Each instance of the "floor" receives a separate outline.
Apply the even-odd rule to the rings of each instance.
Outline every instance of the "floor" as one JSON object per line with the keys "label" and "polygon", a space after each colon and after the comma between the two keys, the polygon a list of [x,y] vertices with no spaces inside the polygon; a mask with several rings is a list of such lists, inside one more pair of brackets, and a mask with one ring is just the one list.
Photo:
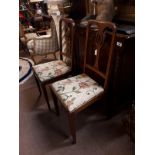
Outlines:
{"label": "floor", "polygon": [[62,154],[71,155],[130,155],[134,155],[135,148],[134,144],[126,133],[122,123],[122,120],[126,114],[126,111],[122,111],[110,119],[105,121],[105,116],[103,110],[102,103],[98,103],[92,106],[80,113],[77,117],[77,144],[73,145],[71,143],[71,137],[69,137],[68,123],[66,115],[64,109],[60,107],[60,115],[58,118],[56,115],[53,106],[53,101],[49,93],[51,108],[52,106],[52,112],[49,112],[47,106],[43,97],[39,97],[39,93],[37,89],[35,81],[33,75],[30,79],[20,86],[19,99],[19,107],[20,111],[19,116],[20,125],[19,123],[20,135],[20,155],[64,155]]}

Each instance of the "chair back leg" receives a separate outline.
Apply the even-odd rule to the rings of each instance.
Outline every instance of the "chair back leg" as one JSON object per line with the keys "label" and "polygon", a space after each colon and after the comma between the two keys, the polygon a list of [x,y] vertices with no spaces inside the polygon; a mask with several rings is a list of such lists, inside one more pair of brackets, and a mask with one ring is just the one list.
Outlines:
{"label": "chair back leg", "polygon": [[55,95],[51,89],[50,90],[51,94],[53,99],[55,110],[58,117],[60,115],[59,110],[58,100],[57,99]]}
{"label": "chair back leg", "polygon": [[37,79],[35,75],[34,74],[35,80],[39,91],[39,95],[40,97],[42,93],[40,85],[38,80]]}
{"label": "chair back leg", "polygon": [[51,107],[50,106],[48,97],[46,88],[45,84],[41,84],[41,85],[45,99],[49,109],[49,111],[51,111]]}

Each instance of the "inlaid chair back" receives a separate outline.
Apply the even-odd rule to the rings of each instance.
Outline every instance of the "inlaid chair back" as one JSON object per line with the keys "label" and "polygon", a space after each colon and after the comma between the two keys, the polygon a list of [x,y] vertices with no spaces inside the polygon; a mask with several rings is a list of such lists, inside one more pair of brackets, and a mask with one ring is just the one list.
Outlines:
{"label": "inlaid chair back", "polygon": [[[70,130],[73,139],[72,143],[76,143],[76,115],[80,112],[85,109],[92,104],[104,98],[108,85],[112,64],[113,51],[115,43],[115,38],[116,28],[114,24],[109,22],[93,21],[89,21],[86,31],[85,47],[84,68],[84,73],[71,77],[61,80],[55,82],[50,85],[50,89],[53,96],[54,102],[57,108],[57,111],[59,111],[58,107],[58,103],[61,103],[68,115],[68,118]],[[62,51],[62,56],[65,49],[65,45],[63,48],[62,43],[61,47]],[[70,42],[66,36],[65,38],[65,42]],[[70,32],[66,28],[64,32]],[[72,48],[69,45],[68,48]],[[70,55],[70,53],[66,55]],[[96,80],[96,76],[98,76],[97,78]]]}
{"label": "inlaid chair back", "polygon": [[115,37],[116,27],[113,23],[109,22],[101,22],[93,20],[92,20],[88,22],[88,25],[86,31],[85,49],[84,68],[84,73],[88,72],[86,71],[88,70],[95,73],[92,75],[97,75],[103,79],[104,79],[103,85],[104,91],[106,91],[108,84],[110,74],[111,70],[112,61],[113,53],[113,49],[115,45]]}
{"label": "inlaid chair back", "polygon": [[68,65],[72,67],[73,63],[72,64],[73,60],[73,46],[74,38],[73,40],[74,34],[74,28],[75,24],[72,19],[61,18],[60,21],[59,31],[60,45],[60,59],[62,60]]}

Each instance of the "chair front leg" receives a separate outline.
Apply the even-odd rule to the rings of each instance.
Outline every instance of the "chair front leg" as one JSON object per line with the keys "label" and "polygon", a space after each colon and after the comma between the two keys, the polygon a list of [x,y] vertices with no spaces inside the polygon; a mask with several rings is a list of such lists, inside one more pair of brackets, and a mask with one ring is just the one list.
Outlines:
{"label": "chair front leg", "polygon": [[48,97],[46,88],[45,84],[41,84],[41,85],[45,99],[49,109],[49,111],[51,111],[51,107],[50,106]]}
{"label": "chair front leg", "polygon": [[68,113],[68,118],[69,122],[70,132],[72,136],[72,141],[73,139],[72,144],[76,144],[76,121],[75,114],[73,113]]}
{"label": "chair front leg", "polygon": [[40,97],[42,93],[40,85],[38,80],[34,74],[35,80],[39,91],[39,95]]}
{"label": "chair front leg", "polygon": [[55,95],[51,89],[50,87],[51,94],[53,99],[55,110],[58,117],[60,113],[59,114],[59,109],[58,100]]}

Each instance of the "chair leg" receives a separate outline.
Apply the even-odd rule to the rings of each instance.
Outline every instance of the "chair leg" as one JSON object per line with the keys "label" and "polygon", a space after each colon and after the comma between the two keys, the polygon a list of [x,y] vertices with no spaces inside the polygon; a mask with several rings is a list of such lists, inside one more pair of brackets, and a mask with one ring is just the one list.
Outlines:
{"label": "chair leg", "polygon": [[41,88],[39,82],[36,77],[37,76],[34,76],[36,81],[37,86],[39,91],[39,95],[40,97],[42,93]]}
{"label": "chair leg", "polygon": [[51,107],[50,106],[48,97],[46,88],[44,84],[40,85],[42,86],[43,93],[47,104],[49,109],[49,111],[51,111]]}
{"label": "chair leg", "polygon": [[50,89],[53,99],[55,110],[58,117],[60,115],[59,110],[58,101],[55,95],[51,89]]}
{"label": "chair leg", "polygon": [[69,113],[68,116],[69,123],[70,131],[71,134],[73,139],[72,144],[76,144],[76,123],[75,114],[73,113]]}

